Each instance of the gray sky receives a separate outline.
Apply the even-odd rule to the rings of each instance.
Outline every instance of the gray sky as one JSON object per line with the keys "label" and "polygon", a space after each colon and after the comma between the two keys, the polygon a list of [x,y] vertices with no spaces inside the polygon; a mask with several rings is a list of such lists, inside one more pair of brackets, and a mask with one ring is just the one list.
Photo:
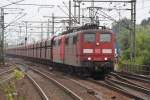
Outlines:
{"label": "gray sky", "polygon": [[[51,16],[52,12],[53,14],[54,12],[55,16],[68,16],[60,10],[57,6],[58,5],[68,13],[68,11],[66,7],[64,7],[63,1],[68,5],[68,1],[70,0],[24,0],[25,1],[18,3],[21,4],[32,4],[49,5],[55,5],[55,7],[51,8],[46,7],[32,6],[12,5],[5,8],[20,8],[25,10],[21,11],[23,10],[15,10],[5,9],[5,13],[8,13],[6,14],[5,15],[5,23],[9,23],[13,21],[17,18],[21,16],[26,13],[26,15],[24,17],[17,21],[18,22],[25,21],[38,20],[42,20],[40,21],[46,20],[47,22],[47,18],[43,18],[43,16]],[[136,15],[137,20],[137,24],[138,24],[144,19],[150,17],[150,0],[137,0],[137,17]],[[122,4],[101,4],[95,3],[95,6],[101,6],[106,8],[111,7],[117,6],[121,5],[122,7]],[[9,4],[11,2],[21,1],[19,0],[0,0],[0,6],[3,6]],[[119,15],[117,10],[116,12],[105,12],[117,20],[119,19]],[[130,12],[128,12],[122,11],[120,17],[122,18],[126,17],[129,18],[130,14]],[[86,4],[82,5],[83,8],[88,6],[91,4],[84,3]],[[17,35],[10,34],[9,36],[12,38],[12,36],[16,36]],[[111,23],[102,22],[102,24],[109,24]],[[85,10],[84,15],[87,16],[87,11],[86,12]],[[19,14],[10,14],[12,13],[21,13]],[[125,6],[128,8],[129,6],[130,5]],[[8,30],[8,29],[9,28],[5,29]],[[13,33],[16,34],[16,33],[17,32]],[[15,37],[13,38],[14,40],[15,38]],[[36,34],[39,35],[41,34]],[[58,26],[60,26],[59,24]],[[38,31],[40,31],[39,29]],[[46,29],[45,30],[46,32]],[[46,34],[45,35],[46,37]]]}
{"label": "gray sky", "polygon": [[[16,5],[12,5],[7,7],[8,8],[15,8],[13,7],[21,8],[25,9],[24,13],[27,13],[26,17],[23,18],[23,20],[28,20],[39,19],[39,18],[43,19],[42,16],[45,15],[49,15],[53,12],[57,15],[63,14],[63,15],[65,14],[61,11],[60,10],[59,8],[55,7],[53,9],[51,8],[40,8],[42,9],[38,10],[39,7],[35,6],[22,6]],[[150,0],[137,0],[137,23],[140,23],[142,19],[149,17],[150,17]],[[64,1],[67,5],[67,1],[70,1],[68,0],[26,0],[20,3],[26,4],[24,3],[30,4],[28,3],[32,4],[51,5],[60,5],[64,6],[62,2]],[[0,6],[6,5],[10,3],[11,2],[20,1],[18,0],[0,0]],[[12,18],[16,16],[11,14],[10,15],[6,15],[6,20],[7,18],[6,22],[8,22],[14,19]],[[67,11],[67,10],[65,7],[64,9]],[[11,12],[9,11],[7,10],[7,12]],[[10,17],[11,15],[11,19]]]}

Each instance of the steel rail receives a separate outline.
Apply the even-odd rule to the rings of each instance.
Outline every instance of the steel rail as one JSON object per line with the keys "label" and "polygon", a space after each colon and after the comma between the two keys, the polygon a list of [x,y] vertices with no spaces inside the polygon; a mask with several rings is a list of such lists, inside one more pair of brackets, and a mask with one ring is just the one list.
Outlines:
{"label": "steel rail", "polygon": [[[131,81],[126,78],[123,77],[117,74],[118,73],[111,72],[110,75],[107,76],[111,77],[112,76],[118,79],[133,85],[143,88],[148,89],[146,88],[145,87]],[[150,90],[149,89],[149,91],[150,91]]]}
{"label": "steel rail", "polygon": [[112,83],[111,81],[107,80],[102,82],[90,79],[88,80],[96,84],[106,87],[106,88],[114,90],[119,92],[120,93],[121,93],[131,98],[133,98],[137,100],[144,100],[142,98],[130,93],[127,92],[129,91],[127,91]]}
{"label": "steel rail", "polygon": [[0,73],[0,75],[2,75],[10,72],[14,70],[15,69],[17,68],[15,67],[16,68],[12,68],[7,70]]}
{"label": "steel rail", "polygon": [[27,77],[37,89],[41,95],[43,99],[44,100],[49,100],[48,96],[47,96],[40,86],[38,84],[31,76],[26,73],[25,73]]}
{"label": "steel rail", "polygon": [[[77,80],[69,78],[70,77],[64,76],[59,76],[54,74],[47,71],[45,71],[46,73],[54,76],[65,78],[75,83],[76,84],[77,84],[82,87],[86,89],[88,92],[88,90],[92,91],[96,94],[100,95],[98,91],[94,90],[86,85],[77,81]],[[98,97],[96,98],[100,99],[102,98]],[[38,69],[37,68],[37,70],[38,70]],[[44,72],[44,71],[43,70],[43,72]]]}
{"label": "steel rail", "polygon": [[134,85],[127,83],[119,81],[114,79],[109,79],[108,77],[107,81],[108,80],[115,83],[123,86],[128,87],[137,91],[139,91],[146,94],[150,95],[150,90],[145,88]]}
{"label": "steel rail", "polygon": [[[30,75],[25,72],[25,70],[21,69],[23,68],[17,67],[19,70],[23,71],[26,76],[36,88],[39,92],[41,96],[43,99],[44,100],[49,100],[49,98],[48,97],[39,85]],[[18,64],[20,64],[19,62]],[[21,63],[21,65],[22,65],[22,64]]]}
{"label": "steel rail", "polygon": [[50,80],[52,81],[50,82],[52,82],[61,88],[67,93],[72,96],[75,100],[84,100],[76,94],[68,88],[63,85],[54,79],[39,71],[30,67],[29,69],[30,69],[35,72]]}
{"label": "steel rail", "polygon": [[[40,93],[43,98],[43,100],[49,100],[45,93],[44,92],[40,87],[33,79],[32,77],[25,73],[25,74],[27,77],[37,89]],[[17,69],[22,70],[20,68],[16,67],[14,68],[12,68],[8,70],[1,73],[0,74],[1,75],[8,73],[14,70],[15,69]],[[11,76],[6,79],[0,82],[0,84],[13,78],[15,76]]]}
{"label": "steel rail", "polygon": [[9,81],[14,78],[14,76],[10,76],[5,79],[0,81],[0,85],[5,83],[5,82]]}
{"label": "steel rail", "polygon": [[[123,90],[122,89],[122,88],[114,86],[112,86],[108,84],[104,83],[103,86],[109,87],[110,88],[114,90],[116,90],[120,92],[125,95],[130,96],[128,97],[134,98],[140,100],[144,100],[141,98],[136,96],[129,93],[127,92],[129,91]],[[70,80],[83,87],[89,90],[91,90],[91,88],[89,88],[83,84],[75,80],[71,79]],[[98,91],[93,90],[93,92],[97,93],[98,94],[99,94]],[[47,72],[48,74],[55,75],[53,73]],[[97,83],[94,79],[92,82],[95,81],[94,83]],[[68,78],[68,79],[70,78],[66,77],[64,78]],[[31,68],[34,70],[36,69]],[[100,84],[99,82],[98,85],[100,85]],[[87,81],[89,81],[88,79]],[[101,84],[102,86],[102,82]],[[38,69],[38,71],[39,71],[39,70]],[[90,79],[90,81],[91,81],[91,80]]]}
{"label": "steel rail", "polygon": [[[143,98],[139,97],[136,95],[129,93],[128,92],[128,91],[123,89],[120,87],[116,85],[113,84],[115,83],[113,83],[108,80],[103,83],[99,82],[100,81],[92,80],[93,81],[89,80],[90,81],[102,86],[104,86],[110,89],[120,92],[125,95],[132,98],[139,100],[143,100]],[[28,68],[32,70],[33,70],[33,71],[43,75],[45,77],[49,79],[49,77],[41,72],[37,70],[30,67]],[[52,79],[53,82],[56,83],[58,83],[56,80]],[[81,97],[80,99],[76,99],[78,100],[82,100]],[[58,86],[60,84],[59,82]],[[62,86],[64,87],[63,84]],[[51,81],[51,78],[50,79]],[[55,82],[55,81],[56,81],[57,82]]]}
{"label": "steel rail", "polygon": [[150,78],[146,77],[148,78],[142,76],[130,74],[128,73],[114,72],[120,75],[121,76],[132,79],[139,81],[146,82],[146,83],[150,83]]}
{"label": "steel rail", "polygon": [[143,78],[149,80],[150,80],[150,77],[144,75],[132,73],[122,72],[114,72],[120,74],[125,74],[137,77]]}

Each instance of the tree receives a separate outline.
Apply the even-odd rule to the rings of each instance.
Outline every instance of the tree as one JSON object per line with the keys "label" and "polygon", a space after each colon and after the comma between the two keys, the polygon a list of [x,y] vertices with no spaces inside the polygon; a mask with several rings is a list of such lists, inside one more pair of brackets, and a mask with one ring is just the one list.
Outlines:
{"label": "tree", "polygon": [[[150,60],[149,62],[150,58],[150,19],[149,17],[146,21],[146,19],[142,21],[140,25],[136,25],[136,64],[149,65],[150,65]],[[130,37],[129,39],[130,35],[129,30],[122,25],[124,24],[128,26],[130,25],[130,20],[126,19],[123,19],[121,20],[116,24],[114,24],[112,28],[113,30],[116,34],[117,45],[118,44],[119,44],[122,51],[123,51],[121,56],[121,60],[124,61],[128,61],[129,63],[130,55]],[[119,30],[119,26],[120,24],[120,28]],[[120,29],[120,33],[119,31]]]}

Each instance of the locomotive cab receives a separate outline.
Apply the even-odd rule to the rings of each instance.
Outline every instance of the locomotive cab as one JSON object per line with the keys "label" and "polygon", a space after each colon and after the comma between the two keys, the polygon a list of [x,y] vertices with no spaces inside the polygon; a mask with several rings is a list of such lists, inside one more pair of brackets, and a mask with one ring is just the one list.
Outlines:
{"label": "locomotive cab", "polygon": [[94,30],[90,31],[85,31],[82,35],[83,39],[82,40],[82,52],[83,54],[82,59],[82,65],[87,67],[93,70],[94,74],[96,72],[104,73],[102,72],[107,73],[113,70],[114,51],[114,37],[113,32],[106,30],[100,30],[102,31],[97,30],[93,31]]}

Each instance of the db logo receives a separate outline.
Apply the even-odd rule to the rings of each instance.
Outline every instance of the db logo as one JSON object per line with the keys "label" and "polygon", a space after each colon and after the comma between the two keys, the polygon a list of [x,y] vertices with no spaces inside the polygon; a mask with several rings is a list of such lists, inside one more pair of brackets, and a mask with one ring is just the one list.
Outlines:
{"label": "db logo", "polygon": [[100,49],[95,49],[95,53],[100,53]]}

